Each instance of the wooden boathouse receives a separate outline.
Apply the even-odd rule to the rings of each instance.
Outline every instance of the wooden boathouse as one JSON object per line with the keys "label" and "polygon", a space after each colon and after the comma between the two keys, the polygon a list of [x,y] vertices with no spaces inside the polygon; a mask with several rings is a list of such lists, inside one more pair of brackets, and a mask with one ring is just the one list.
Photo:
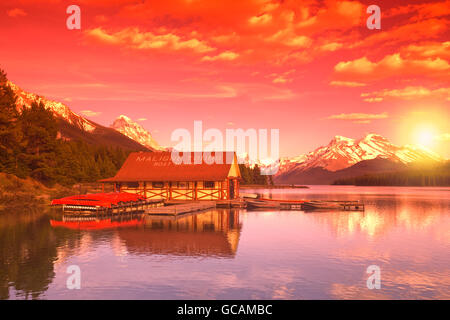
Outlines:
{"label": "wooden boathouse", "polygon": [[181,164],[172,160],[171,152],[132,152],[121,168],[114,177],[99,181],[103,183],[114,183],[114,191],[139,194],[149,199],[176,200],[231,200],[239,198],[240,173],[235,152],[213,152],[209,154],[198,152],[179,153],[184,160]]}

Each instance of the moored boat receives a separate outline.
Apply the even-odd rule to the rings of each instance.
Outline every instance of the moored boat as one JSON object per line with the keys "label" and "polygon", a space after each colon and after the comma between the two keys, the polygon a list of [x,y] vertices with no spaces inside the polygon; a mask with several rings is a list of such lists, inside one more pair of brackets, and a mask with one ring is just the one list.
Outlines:
{"label": "moored boat", "polygon": [[301,205],[301,209],[305,211],[322,210],[330,210],[353,211],[364,211],[364,204],[358,201],[329,201],[315,200],[306,202]]}
{"label": "moored boat", "polygon": [[256,209],[279,209],[281,208],[281,204],[277,202],[270,202],[263,200],[246,200],[247,206],[247,208]]}
{"label": "moored boat", "polygon": [[269,209],[292,210],[301,210],[305,211],[320,210],[330,210],[353,211],[364,211],[364,204],[358,201],[343,201],[321,200],[287,200],[271,199],[259,198],[257,199],[246,199],[247,207],[253,209]]}

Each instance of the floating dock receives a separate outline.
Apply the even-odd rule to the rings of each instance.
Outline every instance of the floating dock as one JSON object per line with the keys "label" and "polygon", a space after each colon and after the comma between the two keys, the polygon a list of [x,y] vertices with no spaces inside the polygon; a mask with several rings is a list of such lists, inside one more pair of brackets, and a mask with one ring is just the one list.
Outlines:
{"label": "floating dock", "polygon": [[317,200],[286,200],[264,199],[247,199],[246,202],[248,208],[255,209],[260,209],[293,210],[311,211],[316,210],[329,210],[352,211],[364,211],[365,207],[363,203],[358,201],[351,201]]}
{"label": "floating dock", "polygon": [[193,202],[163,206],[146,209],[144,212],[148,214],[155,215],[169,215],[174,216],[182,214],[194,212],[209,209],[216,208],[216,201],[200,201],[198,202]]}
{"label": "floating dock", "polygon": [[306,200],[283,200],[259,198],[253,198],[251,199],[246,199],[247,207],[253,209],[267,209],[290,210],[299,210],[302,208],[302,204],[306,202]]}
{"label": "floating dock", "polygon": [[364,203],[357,201],[340,201],[318,200],[313,200],[315,201],[310,201],[303,203],[301,209],[305,211],[320,210],[330,210],[351,211],[364,211],[365,209]]}
{"label": "floating dock", "polygon": [[216,204],[216,207],[221,208],[245,208],[246,206],[247,205],[245,200],[241,198],[237,198],[239,199],[227,200],[215,200]]}

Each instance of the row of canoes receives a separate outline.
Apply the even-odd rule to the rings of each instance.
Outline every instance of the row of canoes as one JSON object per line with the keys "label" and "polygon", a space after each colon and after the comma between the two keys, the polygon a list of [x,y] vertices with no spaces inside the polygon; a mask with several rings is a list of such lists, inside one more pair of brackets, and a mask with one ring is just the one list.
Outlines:
{"label": "row of canoes", "polygon": [[122,192],[113,192],[111,193],[101,193],[78,195],[71,196],[58,199],[53,199],[51,203],[52,206],[62,206],[63,210],[69,210],[94,211],[111,209],[117,207],[142,203],[146,201],[145,197],[139,195]]}

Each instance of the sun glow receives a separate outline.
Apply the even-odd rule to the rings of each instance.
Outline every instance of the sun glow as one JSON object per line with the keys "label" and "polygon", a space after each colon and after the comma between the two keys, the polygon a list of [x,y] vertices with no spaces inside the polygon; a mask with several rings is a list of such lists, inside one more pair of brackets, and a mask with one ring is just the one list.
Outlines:
{"label": "sun glow", "polygon": [[435,133],[433,129],[429,128],[422,128],[418,130],[416,138],[417,143],[423,146],[428,147],[432,146],[434,142],[436,134]]}
{"label": "sun glow", "polygon": [[432,105],[425,107],[421,106],[416,109],[412,108],[403,114],[399,114],[399,119],[398,124],[396,127],[398,143],[401,145],[410,145],[422,146],[430,150],[435,152],[445,158],[449,158],[450,156],[447,139],[445,137],[446,133],[448,133],[450,115],[448,107]]}

